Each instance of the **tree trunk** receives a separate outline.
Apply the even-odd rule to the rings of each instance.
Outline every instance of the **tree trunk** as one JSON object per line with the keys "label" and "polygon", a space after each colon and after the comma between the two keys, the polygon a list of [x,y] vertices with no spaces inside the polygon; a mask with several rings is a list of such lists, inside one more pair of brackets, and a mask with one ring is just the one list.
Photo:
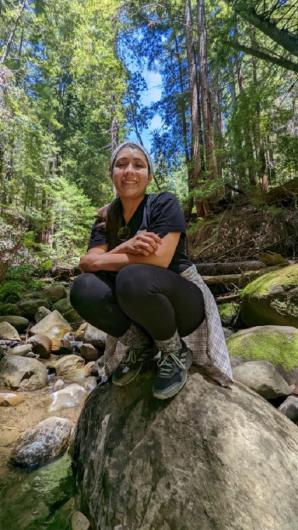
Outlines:
{"label": "tree trunk", "polygon": [[189,186],[192,197],[192,203],[195,202],[197,208],[197,202],[193,196],[194,193],[197,187],[197,183],[200,177],[201,171],[201,156],[199,132],[200,111],[199,110],[199,97],[198,92],[196,66],[194,54],[193,33],[191,5],[191,0],[186,0],[185,7],[185,20],[186,36],[187,56],[189,71],[189,86],[191,115],[191,151],[192,153],[190,165],[190,181]]}
{"label": "tree trunk", "polygon": [[213,127],[212,120],[211,103],[209,83],[208,72],[207,45],[206,18],[205,20],[205,5],[204,0],[197,0],[198,20],[199,42],[199,59],[200,75],[201,95],[203,120],[207,170],[210,177],[215,178],[218,176]]}
{"label": "tree trunk", "polygon": [[10,48],[11,45],[13,41],[15,34],[17,28],[23,12],[27,6],[28,0],[24,0],[20,6],[20,7],[15,20],[7,41],[4,47],[4,48],[1,59],[0,60],[0,64],[4,64],[7,58]]}

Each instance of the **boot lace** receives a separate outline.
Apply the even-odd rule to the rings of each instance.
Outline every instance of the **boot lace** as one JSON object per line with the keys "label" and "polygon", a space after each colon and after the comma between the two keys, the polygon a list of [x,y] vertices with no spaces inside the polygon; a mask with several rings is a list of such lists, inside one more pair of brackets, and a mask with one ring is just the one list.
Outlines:
{"label": "boot lace", "polygon": [[166,378],[171,375],[173,368],[173,363],[180,368],[180,369],[185,370],[185,365],[182,361],[177,355],[178,354],[173,352],[161,358],[157,363],[159,370],[158,376]]}

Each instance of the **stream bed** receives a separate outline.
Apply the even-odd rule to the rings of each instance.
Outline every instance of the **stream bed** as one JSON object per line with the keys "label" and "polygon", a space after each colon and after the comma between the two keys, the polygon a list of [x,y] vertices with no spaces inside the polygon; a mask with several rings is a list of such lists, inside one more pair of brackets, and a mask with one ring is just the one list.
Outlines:
{"label": "stream bed", "polygon": [[74,507],[74,483],[71,470],[71,463],[69,455],[64,456],[49,464],[30,473],[11,466],[1,466],[0,487],[0,530],[69,530],[69,519]]}

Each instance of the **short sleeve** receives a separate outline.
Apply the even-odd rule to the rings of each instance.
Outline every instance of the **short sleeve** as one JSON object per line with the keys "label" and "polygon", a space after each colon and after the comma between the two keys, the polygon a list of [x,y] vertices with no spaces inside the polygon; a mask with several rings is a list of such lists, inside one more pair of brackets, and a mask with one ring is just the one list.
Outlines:
{"label": "short sleeve", "polygon": [[175,232],[186,233],[186,227],[184,215],[181,207],[175,195],[168,192],[164,192],[157,195],[151,206],[148,226],[148,230],[158,234],[162,237],[171,232]]}
{"label": "short sleeve", "polygon": [[106,223],[104,222],[98,222],[98,219],[93,225],[91,229],[91,233],[88,245],[88,250],[97,246],[107,244],[106,233]]}

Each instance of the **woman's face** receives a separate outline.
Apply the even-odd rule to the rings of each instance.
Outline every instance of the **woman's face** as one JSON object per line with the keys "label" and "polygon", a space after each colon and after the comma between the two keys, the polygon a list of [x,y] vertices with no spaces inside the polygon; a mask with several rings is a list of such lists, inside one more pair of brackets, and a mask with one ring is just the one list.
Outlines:
{"label": "woman's face", "polygon": [[136,148],[125,147],[118,152],[113,168],[112,175],[114,185],[120,197],[121,198],[134,199],[138,199],[143,196],[144,196],[146,188],[151,180],[149,173],[148,162],[143,152]]}

